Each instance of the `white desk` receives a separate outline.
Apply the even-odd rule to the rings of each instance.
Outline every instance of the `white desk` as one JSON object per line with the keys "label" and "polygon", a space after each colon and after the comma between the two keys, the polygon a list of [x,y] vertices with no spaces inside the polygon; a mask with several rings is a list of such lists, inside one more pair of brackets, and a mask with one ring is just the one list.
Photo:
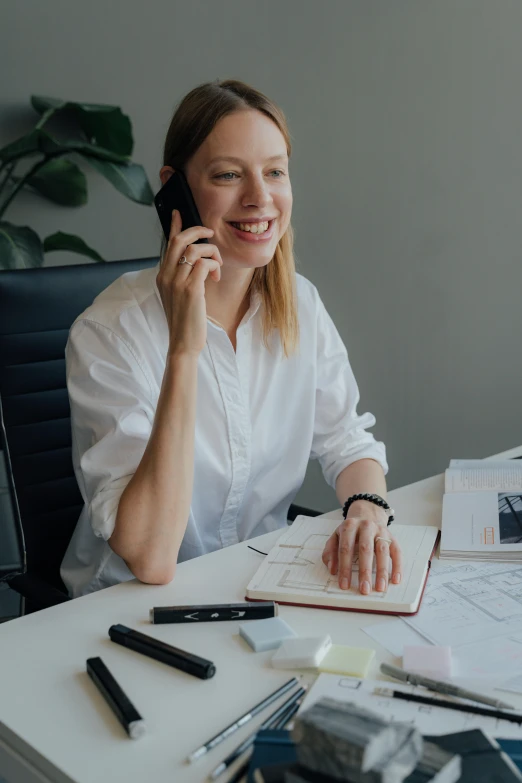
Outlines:
{"label": "white desk", "polygon": [[[180,564],[173,582],[165,586],[149,586],[133,581],[0,625],[0,721],[51,762],[77,783],[99,783],[107,781],[138,783],[202,781],[219,762],[264,720],[270,708],[194,765],[187,766],[183,761],[189,753],[289,678],[293,674],[272,669],[268,663],[273,652],[254,653],[238,634],[238,623],[154,626],[149,623],[149,609],[154,605],[236,602],[244,600],[244,589],[263,558],[244,543]],[[378,664],[383,660],[394,662],[393,657],[360,629],[379,620],[377,615],[280,606],[280,615],[302,636],[330,633],[334,643],[377,648],[376,661],[370,676],[378,677]],[[204,682],[110,642],[107,629],[114,623],[122,623],[214,661],[218,670],[213,679]],[[136,741],[128,739],[84,670],[87,657],[101,656],[147,721],[148,735]],[[389,498],[402,524],[440,524],[443,479],[441,475],[392,491]],[[0,742],[0,774],[10,783],[44,780],[27,772],[19,778],[7,766],[6,750]],[[279,531],[256,538],[252,545],[266,552],[279,535]],[[510,457],[522,454],[522,447],[495,456]],[[342,519],[340,510],[324,515]]]}

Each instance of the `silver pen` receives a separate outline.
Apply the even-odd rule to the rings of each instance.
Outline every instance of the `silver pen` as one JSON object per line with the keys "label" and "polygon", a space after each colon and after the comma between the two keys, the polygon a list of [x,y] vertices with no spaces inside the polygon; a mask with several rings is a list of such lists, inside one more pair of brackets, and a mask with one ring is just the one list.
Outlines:
{"label": "silver pen", "polygon": [[399,680],[414,685],[418,685],[439,693],[456,697],[463,698],[486,704],[494,707],[498,709],[515,709],[512,705],[506,703],[498,699],[476,693],[444,681],[437,680],[421,675],[409,672],[402,669],[386,663],[382,663],[380,669],[382,673]]}

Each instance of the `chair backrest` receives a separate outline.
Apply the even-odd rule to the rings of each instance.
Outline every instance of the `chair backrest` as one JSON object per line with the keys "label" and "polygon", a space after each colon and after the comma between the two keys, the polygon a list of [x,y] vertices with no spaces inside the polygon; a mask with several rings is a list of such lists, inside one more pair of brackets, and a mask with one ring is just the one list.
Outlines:
{"label": "chair backrest", "polygon": [[59,567],[83,505],[72,466],[70,410],[66,384],[64,351],[70,327],[78,315],[89,306],[97,295],[123,273],[153,266],[158,262],[158,257],[124,261],[9,271],[0,271],[0,413],[7,468],[13,490],[17,533],[24,546],[27,569],[60,589],[65,589],[59,575]]}

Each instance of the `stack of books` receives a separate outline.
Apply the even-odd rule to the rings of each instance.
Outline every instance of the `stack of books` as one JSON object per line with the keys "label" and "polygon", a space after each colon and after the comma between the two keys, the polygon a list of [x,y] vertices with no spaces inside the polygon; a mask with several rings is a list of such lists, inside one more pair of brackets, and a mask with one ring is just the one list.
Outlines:
{"label": "stack of books", "polygon": [[488,561],[522,561],[522,462],[511,460],[452,460],[445,474],[445,493],[443,501],[442,528],[440,559],[450,559]]}

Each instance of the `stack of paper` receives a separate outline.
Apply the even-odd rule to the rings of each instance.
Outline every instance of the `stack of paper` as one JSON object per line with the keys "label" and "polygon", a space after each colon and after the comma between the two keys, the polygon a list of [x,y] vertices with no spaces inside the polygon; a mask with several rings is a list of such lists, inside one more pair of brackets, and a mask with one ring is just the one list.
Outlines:
{"label": "stack of paper", "polygon": [[452,460],[445,476],[445,493],[443,501],[442,528],[440,558],[494,561],[522,561],[522,461],[506,460],[499,461],[485,460]]}

